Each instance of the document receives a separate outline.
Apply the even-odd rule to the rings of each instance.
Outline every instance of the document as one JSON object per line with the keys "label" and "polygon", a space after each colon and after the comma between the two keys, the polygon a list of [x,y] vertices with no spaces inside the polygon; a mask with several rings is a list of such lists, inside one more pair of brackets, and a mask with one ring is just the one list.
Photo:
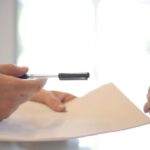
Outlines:
{"label": "document", "polygon": [[34,102],[28,102],[20,106],[18,110],[7,119],[3,120],[0,124],[0,141],[56,141],[72,139],[82,137],[105,133],[118,131],[132,128],[148,124],[150,124],[150,118],[148,117],[129,100],[113,83],[108,83],[89,92],[84,96],[75,99],[67,103],[66,106],[67,111],[62,113],[53,111],[43,104],[39,104]]}

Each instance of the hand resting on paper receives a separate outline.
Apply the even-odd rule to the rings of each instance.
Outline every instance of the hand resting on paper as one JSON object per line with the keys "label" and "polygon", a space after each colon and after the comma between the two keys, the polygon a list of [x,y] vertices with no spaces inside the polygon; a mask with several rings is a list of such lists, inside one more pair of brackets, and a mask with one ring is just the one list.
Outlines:
{"label": "hand resting on paper", "polygon": [[147,94],[147,102],[144,106],[144,112],[146,113],[150,112],[150,89],[149,87]]}
{"label": "hand resting on paper", "polygon": [[46,104],[47,105],[52,109],[56,111],[65,111],[65,107],[64,103],[76,97],[68,93],[61,92],[55,91],[51,92],[44,90],[41,88],[45,85],[46,81],[45,79],[29,80],[23,80],[19,78],[15,78],[24,74],[28,71],[28,67],[17,67],[16,65],[10,64],[1,64],[0,67],[0,120],[2,120],[9,117],[21,104],[29,100]]}
{"label": "hand resting on paper", "polygon": [[71,100],[75,98],[75,96],[71,94],[63,92],[57,91],[52,91],[42,90],[40,91],[34,95],[33,96],[31,99],[33,101],[45,104],[53,110],[57,112],[64,112],[66,110],[65,107],[65,103],[66,103]]}

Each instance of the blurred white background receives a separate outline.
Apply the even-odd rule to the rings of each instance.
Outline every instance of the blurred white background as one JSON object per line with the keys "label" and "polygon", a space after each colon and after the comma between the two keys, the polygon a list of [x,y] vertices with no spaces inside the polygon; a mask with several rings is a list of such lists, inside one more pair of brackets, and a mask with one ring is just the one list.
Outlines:
{"label": "blurred white background", "polygon": [[16,62],[20,65],[28,65],[30,68],[30,72],[37,73],[57,74],[59,72],[80,72],[89,71],[91,75],[90,81],[84,82],[62,82],[51,79],[49,80],[46,88],[52,89],[65,90],[70,92],[83,94],[89,90],[108,82],[114,82],[136,105],[142,109],[144,103],[146,99],[147,90],[150,84],[149,58],[150,48],[150,5],[149,1],[127,0],[71,0],[18,0],[18,50],[19,54]]}

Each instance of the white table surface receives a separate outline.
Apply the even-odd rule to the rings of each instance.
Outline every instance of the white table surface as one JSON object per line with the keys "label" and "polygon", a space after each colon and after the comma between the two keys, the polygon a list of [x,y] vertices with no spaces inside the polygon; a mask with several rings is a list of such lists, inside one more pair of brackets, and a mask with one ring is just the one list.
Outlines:
{"label": "white table surface", "polygon": [[150,133],[150,125],[146,125],[144,126],[135,128],[121,131],[117,132],[103,134],[86,137],[78,139],[74,139],[65,141],[61,141],[33,142],[0,142],[0,150],[102,150],[100,149],[109,150],[131,150],[129,149],[136,150],[149,150],[150,144],[150,139],[149,141]]}

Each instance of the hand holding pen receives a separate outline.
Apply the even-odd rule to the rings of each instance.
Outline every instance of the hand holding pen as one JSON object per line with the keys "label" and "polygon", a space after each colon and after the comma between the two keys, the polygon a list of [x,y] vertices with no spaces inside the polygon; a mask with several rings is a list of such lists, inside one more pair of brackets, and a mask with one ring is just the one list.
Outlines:
{"label": "hand holding pen", "polygon": [[45,84],[46,83],[46,79],[28,80],[23,80],[18,78],[18,76],[20,76],[28,71],[28,68],[26,67],[18,67],[14,65],[10,64],[1,65],[0,66],[0,106],[0,121],[4,119],[9,117],[20,105],[30,100],[34,94],[39,92]]}
{"label": "hand holding pen", "polygon": [[[25,67],[17,67],[16,65],[10,64],[0,64],[0,96],[1,94],[0,103],[0,121],[4,119],[9,117],[21,104],[30,100],[44,104],[48,105],[49,107],[55,111],[62,111],[66,110],[64,105],[66,102],[71,100],[75,98],[75,96],[71,94],[63,92],[57,91],[52,91],[42,90],[42,88],[46,82],[45,77],[56,77],[60,79],[61,80],[87,80],[89,77],[89,73],[74,73],[68,74],[60,73],[57,75],[44,76],[38,75],[39,76],[31,75],[27,74],[29,68]],[[26,80],[20,79],[24,77],[26,79],[33,77],[34,79],[36,76],[36,80]]]}

